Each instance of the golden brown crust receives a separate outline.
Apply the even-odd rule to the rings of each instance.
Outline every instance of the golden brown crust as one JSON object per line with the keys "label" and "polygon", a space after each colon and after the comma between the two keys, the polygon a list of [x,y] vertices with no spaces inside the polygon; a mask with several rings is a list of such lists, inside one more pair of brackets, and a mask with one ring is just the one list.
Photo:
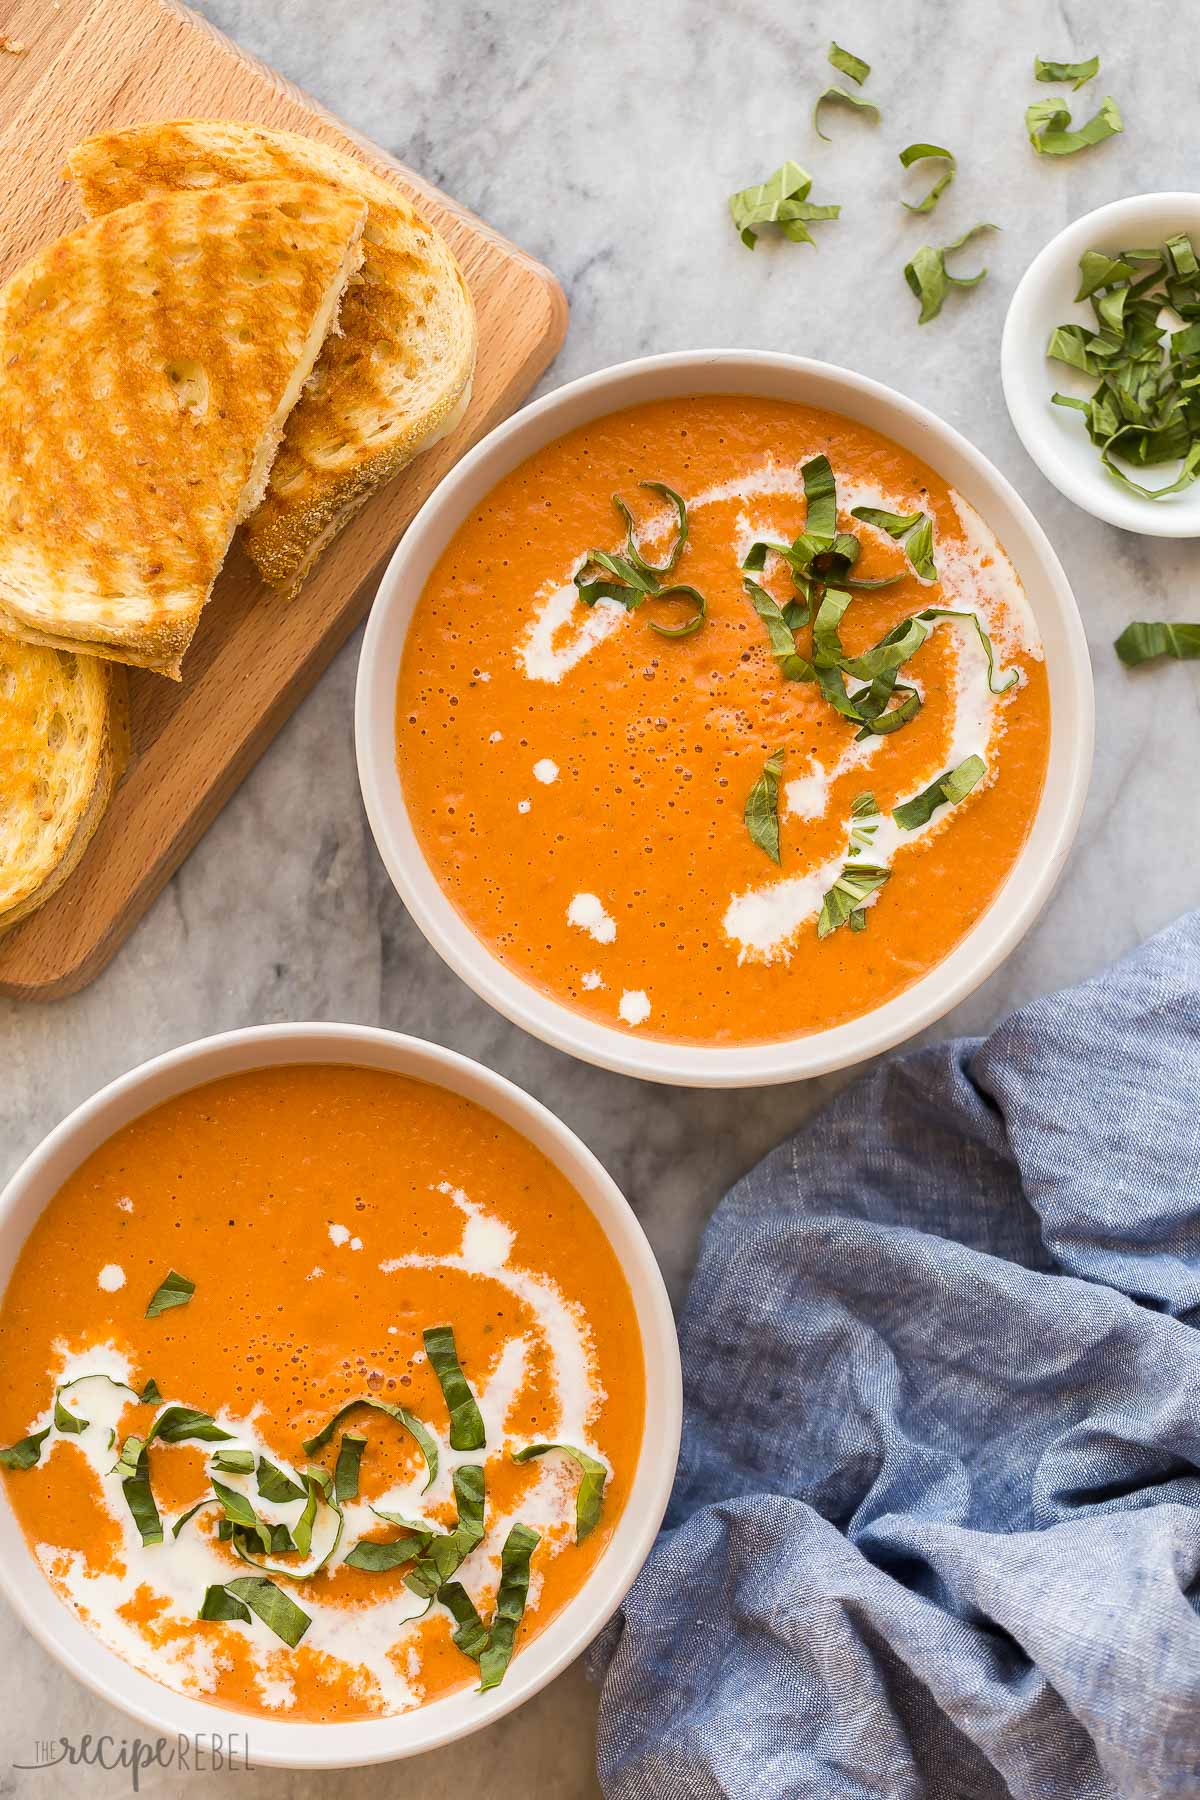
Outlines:
{"label": "golden brown crust", "polygon": [[43,904],[75,868],[103,816],[129,755],[125,672],[119,666],[31,645],[9,638],[0,638],[0,934]]}
{"label": "golden brown crust", "polygon": [[314,363],[345,282],[357,264],[365,207],[355,196],[319,183],[267,182],[166,195],[115,211],[44,249],[0,291],[0,628],[27,639],[176,673],[236,525],[259,497],[284,421]]}
{"label": "golden brown crust", "polygon": [[73,150],[67,166],[89,213],[101,213],[139,196],[196,186],[281,175],[332,183],[361,195],[369,205],[363,273],[345,297],[338,334],[328,339],[312,382],[291,416],[264,500],[247,528],[247,549],[265,576],[284,588],[298,582],[324,546],[381,482],[389,480],[456,419],[469,392],[476,346],[474,309],[461,271],[447,245],[397,189],[358,160],[310,139],[226,121],[178,120],[100,135]]}

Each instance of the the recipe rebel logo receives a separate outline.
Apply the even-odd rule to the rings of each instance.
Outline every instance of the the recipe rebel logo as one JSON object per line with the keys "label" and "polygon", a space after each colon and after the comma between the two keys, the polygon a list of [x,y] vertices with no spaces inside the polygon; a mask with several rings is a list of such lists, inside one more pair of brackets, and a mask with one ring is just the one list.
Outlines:
{"label": "the recipe rebel logo", "polygon": [[183,1734],[151,1740],[116,1738],[108,1734],[88,1734],[75,1740],[65,1737],[36,1740],[32,1762],[13,1762],[14,1770],[37,1771],[58,1768],[127,1770],[132,1793],[139,1793],[143,1775],[150,1770],[174,1770],[184,1774],[241,1773],[253,1768],[247,1733],[203,1733],[192,1736]]}

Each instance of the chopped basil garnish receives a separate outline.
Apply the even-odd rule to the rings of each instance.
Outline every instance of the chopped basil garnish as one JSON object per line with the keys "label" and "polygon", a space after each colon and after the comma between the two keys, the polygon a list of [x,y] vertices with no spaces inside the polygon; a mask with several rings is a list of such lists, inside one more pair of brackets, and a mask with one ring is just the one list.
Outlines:
{"label": "chopped basil garnish", "polygon": [[[1089,398],[1053,393],[1052,403],[1080,412],[1104,465],[1122,486],[1144,498],[1158,498],[1184,490],[1200,475],[1200,267],[1188,235],[1181,232],[1158,249],[1084,253],[1080,261],[1080,285],[1075,299],[1089,301],[1096,319],[1096,330],[1073,321],[1055,328],[1046,347],[1048,356],[1099,380]],[[1133,480],[1113,459],[1143,467],[1182,460],[1177,479],[1157,489]],[[1160,320],[1167,305],[1185,322],[1173,332]]]}
{"label": "chopped basil garnish", "polygon": [[939,314],[950,287],[969,288],[977,286],[987,275],[986,267],[970,278],[954,275],[946,268],[946,257],[955,253],[981,233],[999,228],[987,222],[972,227],[951,243],[941,247],[922,246],[904,269],[905,278],[911,290],[921,303],[918,322],[924,325]]}
{"label": "chopped basil garnish", "polygon": [[342,1437],[334,1473],[334,1486],[337,1499],[341,1502],[356,1499],[358,1495],[360,1464],[367,1439],[359,1433],[345,1432]]}
{"label": "chopped basil garnish", "polygon": [[247,1544],[255,1535],[262,1542],[261,1534],[242,1521],[230,1521],[230,1535],[234,1549],[241,1560],[253,1567],[285,1579],[299,1582],[309,1579],[329,1563],[339,1546],[344,1532],[345,1520],[332,1478],[322,1468],[310,1468],[304,1476],[307,1495],[305,1507],[290,1533],[285,1526],[265,1527],[270,1540],[263,1546],[264,1553],[278,1554],[295,1551],[302,1559],[311,1556],[314,1525],[322,1502],[334,1513],[337,1522],[333,1537],[317,1561],[297,1566],[261,1562],[247,1550]]}
{"label": "chopped basil garnish", "polygon": [[740,191],[731,196],[728,203],[731,216],[744,244],[753,250],[759,231],[765,226],[775,226],[782,236],[794,242],[815,243],[807,227],[812,223],[836,219],[841,209],[839,204],[815,205],[808,200],[814,178],[794,162],[786,160],[764,183]]}
{"label": "chopped basil garnish", "polygon": [[927,143],[913,143],[899,153],[899,159],[906,170],[921,160],[938,159],[946,163],[946,168],[936,179],[933,186],[919,202],[901,201],[908,211],[924,215],[932,211],[941,195],[953,180],[956,172],[956,160],[952,152],[943,147]]}
{"label": "chopped basil garnish", "polygon": [[500,1581],[495,1610],[488,1634],[488,1641],[480,1656],[480,1691],[486,1692],[500,1684],[513,1653],[516,1633],[524,1613],[528,1593],[531,1556],[540,1540],[539,1534],[519,1522],[511,1528],[502,1549]]}
{"label": "chopped basil garnish", "polygon": [[861,85],[870,74],[870,65],[864,60],[840,46],[835,41],[830,43],[828,54],[828,62],[835,68]]}
{"label": "chopped basil garnish", "polygon": [[195,1284],[172,1269],[155,1292],[150,1301],[145,1314],[146,1318],[153,1318],[170,1309],[187,1304],[195,1291]]}
{"label": "chopped basil garnish", "polygon": [[899,515],[868,506],[852,508],[852,516],[888,533],[894,540],[903,541],[906,555],[919,579],[930,582],[937,580],[937,571],[933,556],[933,526],[931,516],[921,511],[908,515]]}
{"label": "chopped basil garnish", "polygon": [[1126,666],[1135,667],[1152,660],[1165,657],[1177,660],[1192,660],[1200,658],[1200,624],[1190,623],[1173,624],[1164,622],[1136,621],[1128,625],[1115,642],[1116,653]]}
{"label": "chopped basil garnish", "polygon": [[285,1503],[305,1498],[305,1490],[265,1457],[260,1457],[257,1474],[257,1491],[261,1497],[273,1503]]}
{"label": "chopped basil garnish", "polygon": [[474,1450],[483,1447],[486,1441],[483,1420],[459,1361],[452,1327],[447,1324],[424,1329],[423,1339],[427,1355],[440,1384],[450,1417],[450,1445],[455,1450]]}
{"label": "chopped basil garnish", "polygon": [[408,1530],[398,1539],[385,1542],[362,1538],[345,1557],[344,1565],[370,1572],[388,1572],[404,1564],[415,1561],[427,1548],[434,1534],[428,1530]]}
{"label": "chopped basil garnish", "polygon": [[270,1528],[260,1519],[248,1497],[212,1477],[212,1490],[233,1530],[231,1536],[236,1540],[240,1534],[256,1538],[263,1554],[271,1554],[272,1542]]}
{"label": "chopped basil garnish", "polygon": [[303,1638],[312,1619],[282,1591],[264,1577],[238,1577],[225,1584],[207,1588],[198,1617],[203,1620],[249,1622],[253,1612],[289,1647],[295,1648]]}
{"label": "chopped basil garnish", "polygon": [[[648,621],[657,634],[671,639],[690,636],[704,625],[708,602],[694,587],[681,583],[662,582],[673,570],[688,539],[687,505],[679,494],[661,481],[644,481],[639,484],[668,500],[676,508],[676,534],[666,560],[662,565],[649,564],[637,546],[633,515],[619,495],[612,495],[613,503],[625,524],[627,537],[624,556],[592,548],[573,578],[581,600],[590,607],[602,599],[617,601],[631,613],[648,601],[688,599],[693,605],[694,611],[680,626],[661,625],[652,619]],[[598,579],[590,572],[597,567],[614,579]]]}
{"label": "chopped basil garnish", "polygon": [[211,1468],[221,1473],[235,1473],[242,1474],[253,1473],[255,1466],[254,1452],[246,1449],[216,1451],[211,1460]]}
{"label": "chopped basil garnish", "polygon": [[41,1447],[50,1433],[51,1427],[47,1426],[40,1431],[31,1434],[19,1441],[0,1450],[0,1466],[15,1470],[24,1470],[36,1465],[40,1459]]}
{"label": "chopped basil garnish", "polygon": [[437,1475],[439,1457],[437,1444],[420,1419],[403,1408],[369,1396],[363,1396],[344,1403],[315,1435],[304,1442],[303,1447],[307,1455],[315,1455],[329,1442],[343,1420],[358,1406],[366,1406],[383,1413],[400,1423],[417,1442],[426,1463],[427,1477],[423,1491],[427,1490]]}
{"label": "chopped basil garnish", "polygon": [[1101,142],[1123,131],[1123,123],[1117,103],[1111,96],[1104,96],[1097,113],[1082,127],[1071,129],[1071,109],[1059,98],[1048,98],[1035,101],[1027,107],[1025,118],[1027,134],[1033,147],[1039,154],[1060,156],[1072,154]]}
{"label": "chopped basil garnish", "polygon": [[519,1464],[555,1451],[560,1452],[574,1461],[580,1467],[581,1475],[576,1500],[576,1542],[581,1543],[598,1523],[602,1507],[604,1488],[610,1472],[606,1465],[588,1453],[571,1445],[556,1443],[536,1443],[514,1453],[512,1460]]}
{"label": "chopped basil garnish", "polygon": [[836,85],[830,85],[821,92],[815,103],[812,116],[812,122],[817,135],[827,142],[832,141],[821,128],[820,122],[821,108],[828,103],[835,103],[847,105],[857,110],[873,113],[877,121],[881,118],[881,110],[875,102],[863,95],[855,94]]}
{"label": "chopped basil garnish", "polygon": [[1045,83],[1072,83],[1076,92],[1099,72],[1100,58],[1096,56],[1077,62],[1064,62],[1048,61],[1035,56],[1034,63],[1034,75],[1036,80]]}
{"label": "chopped basil garnish", "polygon": [[123,1493],[144,1547],[163,1543],[162,1523],[151,1489],[147,1448],[149,1440],[131,1436],[124,1441],[115,1470],[120,1476]]}
{"label": "chopped basil garnish", "polygon": [[467,1592],[458,1581],[449,1581],[439,1590],[437,1598],[452,1613],[456,1627],[452,1634],[452,1641],[468,1657],[478,1662],[489,1641],[488,1632]]}
{"label": "chopped basil garnish", "polygon": [[818,920],[818,937],[822,939],[849,921],[854,930],[862,929],[865,924],[864,902],[890,879],[891,870],[882,866],[848,862],[824,897]]}
{"label": "chopped basil garnish", "polygon": [[482,1465],[461,1465],[453,1474],[453,1485],[459,1521],[449,1534],[434,1533],[406,1580],[406,1585],[420,1596],[433,1596],[484,1537],[485,1477]]}
{"label": "chopped basil garnish", "polygon": [[173,1444],[189,1440],[212,1441],[231,1441],[233,1434],[217,1425],[211,1415],[198,1409],[181,1405],[172,1405],[164,1410],[155,1421],[147,1437],[147,1444],[155,1438]]}
{"label": "chopped basil garnish", "polygon": [[984,776],[987,767],[979,755],[971,755],[910,800],[893,809],[892,816],[896,824],[906,830],[912,830],[926,823],[941,806],[958,803],[967,796]]}
{"label": "chopped basil garnish", "polygon": [[879,810],[874,794],[868,791],[856,796],[850,807],[852,817],[859,818],[876,815]]}
{"label": "chopped basil garnish", "polygon": [[781,608],[772,595],[747,576],[742,583],[757,614],[765,626],[773,655],[785,679],[812,681],[815,677],[813,666],[796,652],[794,630],[808,621],[810,610],[806,603],[801,609],[793,601],[786,610]]}
{"label": "chopped basil garnish", "polygon": [[744,820],[752,841],[778,865],[780,861],[780,832],[778,808],[779,781],[785,755],[782,749],[772,753],[765,762],[762,773],[751,788],[745,804]]}
{"label": "chopped basil garnish", "polygon": [[177,1539],[184,1528],[199,1512],[212,1503],[211,1496],[205,1496],[174,1521],[172,1528],[172,1537]]}

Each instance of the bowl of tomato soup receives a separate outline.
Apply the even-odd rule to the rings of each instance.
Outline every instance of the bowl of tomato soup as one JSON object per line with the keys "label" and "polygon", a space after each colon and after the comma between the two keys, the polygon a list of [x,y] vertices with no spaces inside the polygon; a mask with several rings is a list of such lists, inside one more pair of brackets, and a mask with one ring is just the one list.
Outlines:
{"label": "bowl of tomato soup", "polygon": [[0,1197],[0,1586],[30,1629],[76,1675],[158,1733],[243,1734],[251,1763],[334,1768],[412,1754],[460,1737],[508,1712],[558,1673],[611,1617],[649,1550],[666,1506],[680,1439],[681,1379],[672,1316],[656,1261],[630,1207],[582,1142],[520,1089],[452,1052],[380,1030],[321,1024],[256,1028],[202,1041],[149,1062],[82,1105],[27,1160]]}
{"label": "bowl of tomato soup", "polygon": [[750,1085],[819,1074],[882,1050],[938,1018],[999,964],[1034,919],[1059,874],[1079,818],[1091,760],[1093,700],[1084,633],[1063,571],[1038,524],[1005,479],[957,433],[901,395],[840,368],[767,353],[711,352],[653,357],[577,381],[521,412],[471,452],[426,503],[394,556],[371,614],[360,663],[355,727],[365,809],[395,887],[434,948],[499,1011],[570,1054],[631,1074],[692,1085]]}

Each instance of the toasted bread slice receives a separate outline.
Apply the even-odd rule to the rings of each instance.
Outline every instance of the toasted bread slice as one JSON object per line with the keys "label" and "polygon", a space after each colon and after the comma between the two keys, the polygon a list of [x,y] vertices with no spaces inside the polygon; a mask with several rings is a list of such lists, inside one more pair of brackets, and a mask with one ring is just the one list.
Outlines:
{"label": "toasted bread slice", "polygon": [[366,208],[357,196],[319,184],[287,181],[172,194],[114,211],[43,250],[0,291],[0,628],[28,641],[84,651],[178,675],[180,663],[237,524],[259,503],[282,431],[335,316],[344,285],[359,265]]}
{"label": "toasted bread slice", "polygon": [[99,660],[0,637],[0,933],[43,904],[77,864],[104,812],[127,758],[128,741],[124,669]]}
{"label": "toasted bread slice", "polygon": [[94,137],[72,151],[67,166],[87,211],[94,216],[149,194],[280,176],[326,181],[358,193],[369,205],[362,279],[348,292],[341,316],[341,335],[327,341],[312,382],[291,416],[263,503],[246,529],[247,549],[267,579],[286,589],[301,581],[318,554],[375,489],[456,424],[469,399],[476,344],[474,309],[464,278],[448,246],[394,185],[375,175],[363,162],[307,138],[224,121],[182,120],[150,124]]}

